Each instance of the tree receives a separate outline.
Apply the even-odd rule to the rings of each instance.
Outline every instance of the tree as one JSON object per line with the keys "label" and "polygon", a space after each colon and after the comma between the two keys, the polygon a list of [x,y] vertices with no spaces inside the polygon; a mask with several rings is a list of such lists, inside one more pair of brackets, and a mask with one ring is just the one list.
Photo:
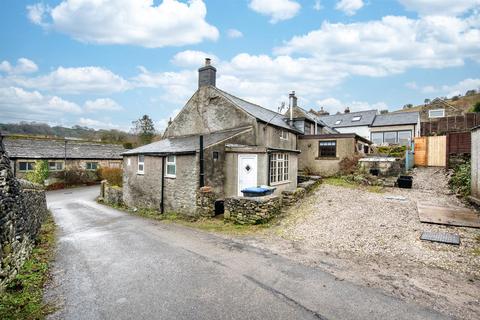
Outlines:
{"label": "tree", "polygon": [[380,114],[384,115],[382,114],[388,114],[388,110],[386,109],[382,110],[381,109]]}
{"label": "tree", "polygon": [[49,174],[49,170],[48,163],[46,160],[36,160],[35,163],[34,170],[27,173],[25,177],[28,181],[39,184],[44,185],[44,181],[48,178]]}
{"label": "tree", "polygon": [[465,94],[465,96],[469,96],[474,95],[476,94],[476,90],[474,89],[470,90],[468,90]]}
{"label": "tree", "polygon": [[430,99],[426,98],[424,101],[425,104],[428,104],[432,101]]}
{"label": "tree", "polygon": [[147,144],[151,143],[155,135],[155,129],[154,124],[150,117],[148,115],[144,115],[144,116],[137,120],[132,122],[133,127],[132,129],[134,133],[138,136],[141,145]]}
{"label": "tree", "polygon": [[403,109],[409,109],[413,107],[413,105],[411,104],[407,104],[403,106]]}
{"label": "tree", "polygon": [[480,101],[476,102],[472,108],[472,112],[480,113]]}

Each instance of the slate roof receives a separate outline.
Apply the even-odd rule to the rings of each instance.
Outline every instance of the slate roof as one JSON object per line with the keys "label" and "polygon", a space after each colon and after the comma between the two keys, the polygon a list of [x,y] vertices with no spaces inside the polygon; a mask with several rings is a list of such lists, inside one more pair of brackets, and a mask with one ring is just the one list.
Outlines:
{"label": "slate roof", "polygon": [[[189,135],[191,136],[173,137],[164,139],[124,152],[123,155],[150,154],[160,155],[165,154],[182,154],[195,153],[199,148],[199,139],[200,135]],[[241,128],[237,129],[207,134],[203,134],[204,138],[204,146],[205,148],[232,137],[240,133],[249,131],[252,128]]]}
{"label": "slate roof", "polygon": [[[65,140],[61,139],[20,138],[14,137],[4,137],[3,142],[8,153],[11,158],[38,159],[65,159]],[[125,150],[122,145],[110,144],[105,144],[93,142],[84,142],[67,140],[66,153],[66,159],[122,159],[121,155]]]}
{"label": "slate roof", "polygon": [[[319,117],[319,119],[323,121],[327,126],[334,128],[347,127],[366,126],[370,126],[373,122],[377,114],[377,110],[365,110],[367,111],[352,112],[332,115]],[[361,119],[358,121],[352,121],[352,119],[357,116],[361,116]],[[341,122],[337,124],[336,123],[339,119]]]}
{"label": "slate roof", "polygon": [[386,126],[403,125],[413,124],[417,124],[419,120],[419,112],[404,112],[400,113],[392,113],[380,115],[377,115],[372,125],[372,127]]}
{"label": "slate roof", "polygon": [[289,125],[285,120],[285,116],[281,114],[252,103],[232,95],[215,87],[211,87],[219,92],[219,93],[238,107],[256,118],[266,123],[269,123],[275,126],[287,129],[296,133],[302,133],[294,127]]}

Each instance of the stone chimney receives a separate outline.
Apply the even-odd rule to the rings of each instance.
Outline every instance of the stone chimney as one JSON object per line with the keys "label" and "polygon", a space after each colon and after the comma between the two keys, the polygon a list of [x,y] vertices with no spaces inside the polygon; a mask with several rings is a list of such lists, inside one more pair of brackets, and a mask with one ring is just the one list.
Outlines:
{"label": "stone chimney", "polygon": [[315,112],[317,115],[318,116],[324,116],[329,115],[329,112],[325,110],[324,110],[323,106],[322,106],[319,111]]}
{"label": "stone chimney", "polygon": [[211,65],[211,59],[206,57],[205,62],[205,66],[202,67],[198,69],[199,75],[198,82],[199,88],[205,86],[216,86],[216,68]]}
{"label": "stone chimney", "polygon": [[351,112],[350,111],[349,107],[345,107],[344,113],[346,114]]}

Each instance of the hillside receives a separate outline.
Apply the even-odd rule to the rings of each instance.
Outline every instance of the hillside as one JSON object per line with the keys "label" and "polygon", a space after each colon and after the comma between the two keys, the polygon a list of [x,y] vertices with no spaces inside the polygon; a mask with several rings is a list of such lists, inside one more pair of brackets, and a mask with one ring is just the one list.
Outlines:
{"label": "hillside", "polygon": [[[468,112],[472,108],[475,103],[480,102],[480,93],[477,93],[466,96],[457,96],[447,99],[445,99],[446,102],[464,111],[464,112]],[[403,108],[393,112],[406,112],[421,111],[425,104],[421,104],[410,108]],[[430,100],[434,100],[434,97],[433,99]]]}

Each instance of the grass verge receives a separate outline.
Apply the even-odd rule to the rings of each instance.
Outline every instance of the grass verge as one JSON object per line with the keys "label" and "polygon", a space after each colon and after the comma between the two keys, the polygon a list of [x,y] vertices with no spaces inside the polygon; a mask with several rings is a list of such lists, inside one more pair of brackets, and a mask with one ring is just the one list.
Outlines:
{"label": "grass verge", "polygon": [[274,224],[275,224],[278,218],[275,218],[268,222],[263,224],[253,225],[247,225],[237,224],[230,221],[225,221],[222,217],[206,218],[201,218],[195,219],[174,213],[169,212],[161,215],[158,211],[151,209],[140,209],[134,210],[125,206],[113,205],[107,204],[102,201],[98,201],[98,203],[123,211],[132,215],[143,217],[159,221],[174,223],[193,228],[196,228],[207,232],[220,233],[234,235],[245,235],[258,233],[269,228]]}
{"label": "grass verge", "polygon": [[0,319],[23,319],[27,320],[40,319],[44,319],[46,315],[54,311],[54,307],[43,302],[44,285],[49,276],[49,266],[54,256],[55,234],[56,226],[50,213],[46,220],[42,225],[37,242],[28,260],[27,259],[16,277],[12,280],[3,293],[0,293]]}

